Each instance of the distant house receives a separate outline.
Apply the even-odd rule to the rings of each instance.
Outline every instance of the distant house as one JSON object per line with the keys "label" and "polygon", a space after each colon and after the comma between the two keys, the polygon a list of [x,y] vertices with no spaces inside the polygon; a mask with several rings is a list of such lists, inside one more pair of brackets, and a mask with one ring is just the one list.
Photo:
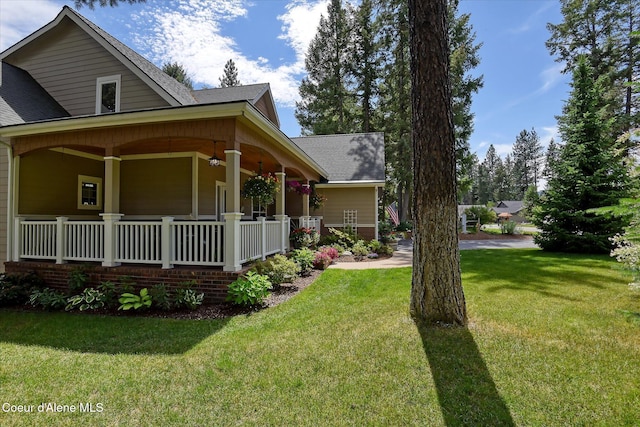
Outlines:
{"label": "distant house", "polygon": [[[369,238],[377,237],[378,190],[384,185],[384,137],[380,133],[290,138],[279,129],[279,120],[269,83],[192,91],[66,5],[54,20],[0,54],[0,142],[7,150],[0,150],[0,257],[7,260],[7,272],[38,268],[54,277],[52,266],[75,262],[93,262],[106,272],[115,267],[148,265],[138,276],[158,276],[158,272],[149,273],[149,266],[169,272],[174,266],[209,267],[227,272],[240,272],[249,260],[288,250],[290,227],[295,224],[326,230],[326,226],[352,226]],[[264,207],[242,197],[242,184],[258,172],[275,174],[281,187],[274,204]],[[322,207],[310,213],[309,195],[286,190],[293,181],[302,187],[312,186],[327,199]]]}
{"label": "distant house", "polygon": [[523,201],[499,201],[493,209],[500,219],[501,213],[505,217],[513,221],[518,222],[522,222],[527,221],[522,212],[524,207]]}

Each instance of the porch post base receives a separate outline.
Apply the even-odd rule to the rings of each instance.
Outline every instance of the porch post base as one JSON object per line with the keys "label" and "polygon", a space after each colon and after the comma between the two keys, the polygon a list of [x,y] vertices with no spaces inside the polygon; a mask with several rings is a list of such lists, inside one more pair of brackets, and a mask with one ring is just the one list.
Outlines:
{"label": "porch post base", "polygon": [[224,256],[225,263],[222,271],[236,272],[241,270],[242,266],[240,260],[240,248],[242,244],[240,233],[240,220],[243,215],[241,212],[229,212],[222,214],[225,221],[225,241],[224,245],[225,249]]}

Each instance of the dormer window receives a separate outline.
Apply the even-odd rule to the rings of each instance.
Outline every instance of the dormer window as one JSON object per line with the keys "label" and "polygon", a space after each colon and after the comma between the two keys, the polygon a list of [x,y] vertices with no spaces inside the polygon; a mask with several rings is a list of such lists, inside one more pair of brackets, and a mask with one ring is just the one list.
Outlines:
{"label": "dormer window", "polygon": [[115,112],[120,112],[121,75],[112,75],[114,76],[98,77],[96,84],[96,114],[101,114]]}

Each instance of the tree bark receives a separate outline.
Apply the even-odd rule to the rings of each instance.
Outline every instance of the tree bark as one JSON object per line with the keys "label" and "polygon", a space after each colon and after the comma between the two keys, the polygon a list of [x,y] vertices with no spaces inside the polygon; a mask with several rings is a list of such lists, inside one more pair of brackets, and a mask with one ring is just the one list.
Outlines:
{"label": "tree bark", "polygon": [[449,51],[447,39],[447,0],[409,0],[410,36],[412,81],[413,154],[414,198],[414,253],[410,313],[418,321],[434,324],[449,324],[465,326],[467,322],[465,301],[461,280],[457,231],[457,218],[455,146],[449,73]]}

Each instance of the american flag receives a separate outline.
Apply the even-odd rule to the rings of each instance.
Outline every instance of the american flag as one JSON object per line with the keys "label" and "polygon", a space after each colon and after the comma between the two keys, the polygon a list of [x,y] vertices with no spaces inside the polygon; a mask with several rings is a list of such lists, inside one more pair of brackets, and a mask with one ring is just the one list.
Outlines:
{"label": "american flag", "polygon": [[392,222],[397,226],[400,223],[398,213],[396,207],[396,202],[394,202],[385,208],[388,213]]}

